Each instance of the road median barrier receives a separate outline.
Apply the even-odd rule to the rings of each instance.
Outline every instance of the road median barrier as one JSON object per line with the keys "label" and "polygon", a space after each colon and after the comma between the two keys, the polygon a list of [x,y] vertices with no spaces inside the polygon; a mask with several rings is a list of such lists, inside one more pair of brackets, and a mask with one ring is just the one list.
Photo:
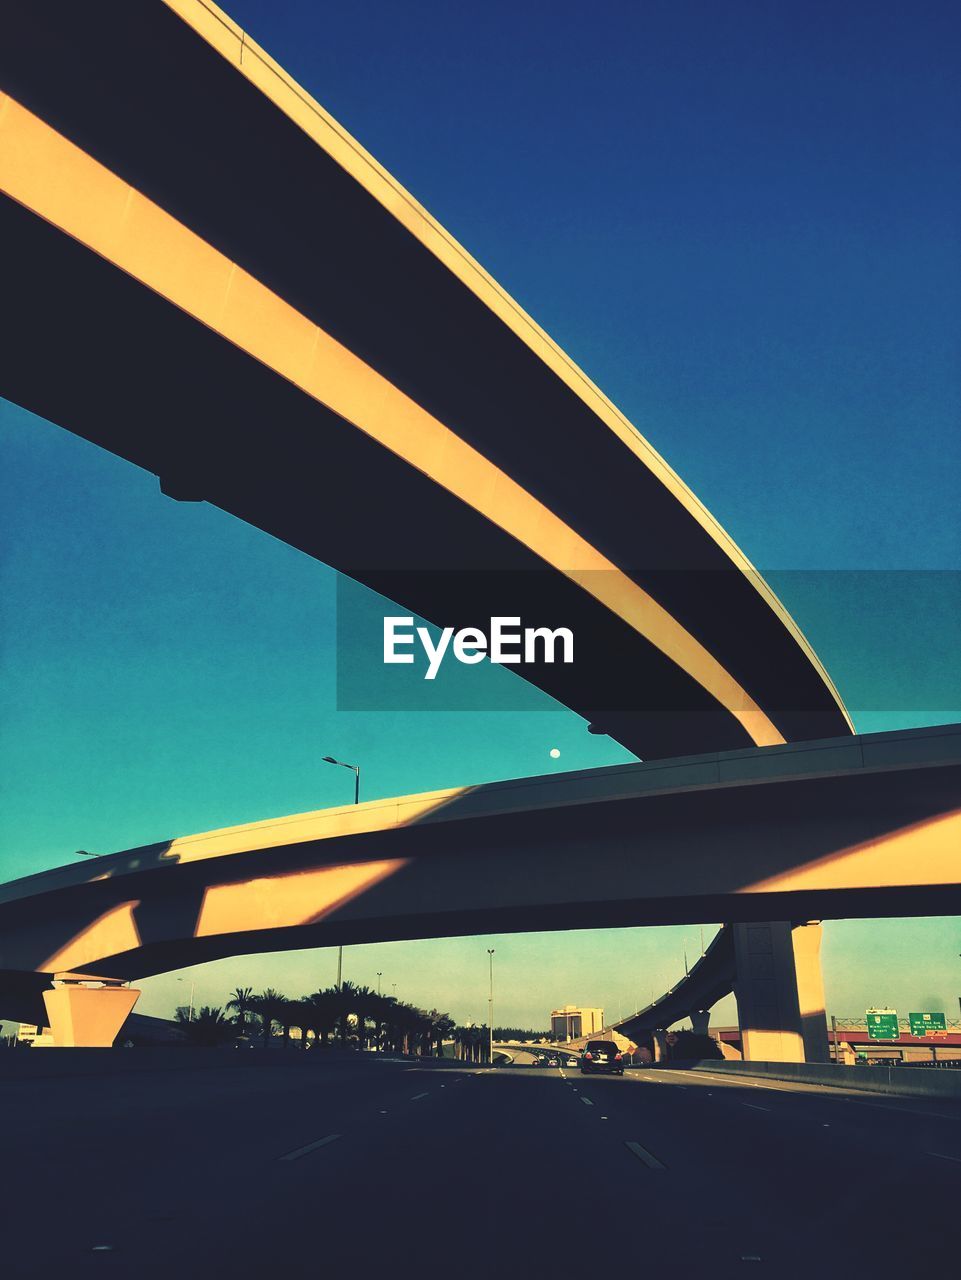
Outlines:
{"label": "road median barrier", "polygon": [[961,1101],[961,1069],[932,1070],[906,1065],[890,1067],[853,1065],[786,1063],[778,1062],[691,1060],[672,1063],[666,1069],[690,1070],[721,1076],[765,1077],[773,1080],[831,1087],[846,1090],[900,1096]]}

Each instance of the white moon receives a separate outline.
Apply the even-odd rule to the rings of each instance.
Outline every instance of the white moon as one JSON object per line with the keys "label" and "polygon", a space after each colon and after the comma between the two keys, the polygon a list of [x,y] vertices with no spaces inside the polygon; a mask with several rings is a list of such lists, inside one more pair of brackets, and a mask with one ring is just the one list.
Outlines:
{"label": "white moon", "polygon": [[561,753],[559,749],[555,747],[551,749],[549,753],[550,757],[555,759],[559,758]]}

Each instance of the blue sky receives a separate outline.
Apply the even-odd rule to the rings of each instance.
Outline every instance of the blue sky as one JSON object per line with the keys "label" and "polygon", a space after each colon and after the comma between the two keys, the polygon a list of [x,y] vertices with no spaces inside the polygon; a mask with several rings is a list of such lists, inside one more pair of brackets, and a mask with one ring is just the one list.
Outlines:
{"label": "blue sky", "polygon": [[[396,176],[539,321],[650,439],[773,581],[835,677],[862,730],[961,719],[949,629],[957,623],[956,580],[910,574],[868,579],[855,607],[783,570],[961,570],[961,403],[959,243],[957,8],[948,4],[751,5],[678,3],[325,5],[239,0],[227,10]],[[367,797],[620,761],[628,755],[566,713],[349,715],[334,709],[334,577],[327,569],[216,510],[162,499],[155,479],[0,401],[4,659],[0,876],[8,878],[62,862],[78,847],[103,850],[349,800],[350,776],[318,762],[327,753],[362,762]],[[553,1004],[579,1002],[626,1010],[672,983],[699,933],[693,928],[394,944],[351,949],[346,973],[419,1002],[482,1018],[487,945],[497,945],[504,1019],[542,1023]],[[840,1014],[891,1001],[906,1009],[935,998],[956,1014],[961,926],[945,922],[844,922],[828,925],[824,959],[830,1005]],[[198,1000],[218,1002],[238,980],[300,992],[334,979],[331,952],[227,961],[196,972]],[[143,1011],[165,1013],[186,988],[171,976],[145,984]]]}

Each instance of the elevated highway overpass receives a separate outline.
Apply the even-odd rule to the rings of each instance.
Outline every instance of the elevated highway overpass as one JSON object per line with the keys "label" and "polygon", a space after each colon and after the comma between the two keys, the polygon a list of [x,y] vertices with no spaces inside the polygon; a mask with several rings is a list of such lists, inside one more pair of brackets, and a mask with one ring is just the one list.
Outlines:
{"label": "elevated highway overpass", "polygon": [[[771,930],[769,921],[893,914],[942,914],[961,905],[961,725],[606,768],[373,802],[184,837],[45,872],[0,887],[0,1015],[40,1023],[39,1001],[58,973],[86,973],[127,981],[234,954],[401,938],[728,919],[737,928]],[[757,1032],[784,1039],[824,1010],[785,1003],[784,992],[772,990],[756,1009]],[[778,971],[778,953],[765,951],[767,981]]]}
{"label": "elevated highway overpass", "polygon": [[[314,556],[434,623],[471,626],[493,615],[521,616],[528,625],[569,626],[578,638],[574,665],[521,664],[517,672],[646,760],[832,738],[852,731],[842,701],[797,626],[741,551],[641,434],[450,234],[246,34],[208,0],[109,0],[90,8],[54,0],[7,13],[0,55],[0,258],[9,326],[0,394],[158,476],[162,492],[180,500],[205,500]],[[524,919],[597,919],[588,903],[583,914],[551,910]],[[442,913],[455,928],[459,907]]]}
{"label": "elevated highway overpass", "polygon": [[107,1],[87,8],[57,0],[8,12],[0,61],[0,265],[11,326],[0,394],[154,473],[170,496],[209,501],[377,590],[432,622],[461,626],[499,614],[573,628],[578,641],[575,666],[522,665],[520,673],[644,758],[838,735],[851,729],[839,697],[796,625],[737,547],[653,448],[534,322],[378,163],[221,12],[202,0]]}

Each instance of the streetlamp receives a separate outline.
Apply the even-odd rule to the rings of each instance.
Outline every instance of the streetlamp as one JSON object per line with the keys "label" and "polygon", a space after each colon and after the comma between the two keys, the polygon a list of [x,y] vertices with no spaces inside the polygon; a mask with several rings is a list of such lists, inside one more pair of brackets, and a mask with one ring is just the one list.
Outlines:
{"label": "streetlamp", "polygon": [[[355,788],[354,803],[359,805],[359,788],[360,766],[350,764],[329,756],[322,757],[323,762],[350,769],[355,773]],[[337,985],[339,991],[342,987],[343,945],[338,946]]]}
{"label": "streetlamp", "polygon": [[382,971],[377,971],[378,984],[377,993],[379,997],[381,993],[381,987]]}
{"label": "streetlamp", "polygon": [[[192,1023],[192,1019],[194,1003],[194,998],[195,980],[191,977],[190,984],[190,996],[188,1012],[188,1023]],[[177,981],[181,983],[186,980],[183,978],[177,978]]]}
{"label": "streetlamp", "polygon": [[354,804],[359,803],[359,786],[360,766],[351,764],[341,761],[329,756],[326,756],[321,759],[327,763],[347,768],[353,771],[355,775],[355,791]]}
{"label": "streetlamp", "polygon": [[489,1065],[493,1064],[493,963],[494,949],[488,949],[489,963]]}

